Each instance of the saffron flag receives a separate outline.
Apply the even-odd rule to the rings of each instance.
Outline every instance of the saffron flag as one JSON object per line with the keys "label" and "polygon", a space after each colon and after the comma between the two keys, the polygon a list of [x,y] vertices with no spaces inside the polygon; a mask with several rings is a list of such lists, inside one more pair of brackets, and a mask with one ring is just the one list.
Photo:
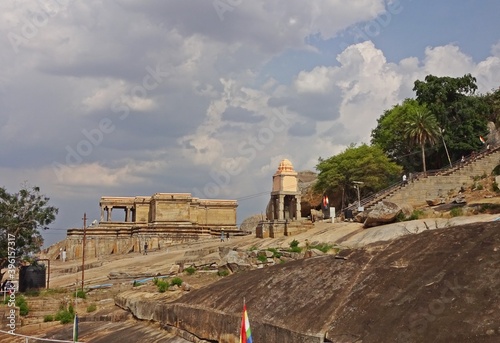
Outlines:
{"label": "saffron flag", "polygon": [[482,143],[485,144],[486,143],[485,139],[481,136],[479,138]]}
{"label": "saffron flag", "polygon": [[323,197],[323,207],[324,209],[328,208],[329,202],[329,200],[327,196],[325,194]]}
{"label": "saffron flag", "polygon": [[77,342],[78,340],[78,316],[76,313],[74,318],[73,333],[73,342]]}
{"label": "saffron flag", "polygon": [[246,308],[246,304],[244,303],[242,319],[241,323],[240,342],[241,343],[252,343],[253,341],[252,339],[250,325]]}

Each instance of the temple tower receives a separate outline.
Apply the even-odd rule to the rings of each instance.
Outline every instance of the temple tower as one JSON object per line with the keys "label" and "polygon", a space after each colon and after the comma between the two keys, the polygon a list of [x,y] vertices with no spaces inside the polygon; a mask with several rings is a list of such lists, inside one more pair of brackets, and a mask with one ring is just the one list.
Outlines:
{"label": "temple tower", "polygon": [[288,221],[292,221],[300,219],[301,207],[301,195],[298,189],[298,180],[297,173],[294,169],[292,163],[287,159],[282,159],[276,172],[273,176],[273,184],[270,201],[266,212],[268,220]]}

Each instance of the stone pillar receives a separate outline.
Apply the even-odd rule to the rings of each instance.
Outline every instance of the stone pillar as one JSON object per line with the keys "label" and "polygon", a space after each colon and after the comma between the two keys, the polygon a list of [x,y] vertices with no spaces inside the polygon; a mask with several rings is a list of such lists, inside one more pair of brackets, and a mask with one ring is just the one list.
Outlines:
{"label": "stone pillar", "polygon": [[279,198],[280,197],[276,196],[274,198],[273,212],[273,216],[272,220],[278,220],[279,216]]}
{"label": "stone pillar", "polygon": [[126,206],[125,209],[125,222],[129,222],[131,221],[130,218],[130,210],[131,210],[129,206]]}
{"label": "stone pillar", "polygon": [[296,219],[299,220],[301,219],[301,197],[302,196],[298,195],[296,197]]}
{"label": "stone pillar", "polygon": [[112,211],[113,207],[111,206],[109,207],[107,207],[107,220],[108,222],[112,220]]}
{"label": "stone pillar", "polygon": [[101,210],[100,221],[101,222],[105,221],[104,220],[104,208],[102,205],[100,209]]}
{"label": "stone pillar", "polygon": [[279,195],[279,205],[278,220],[284,220],[284,195]]}

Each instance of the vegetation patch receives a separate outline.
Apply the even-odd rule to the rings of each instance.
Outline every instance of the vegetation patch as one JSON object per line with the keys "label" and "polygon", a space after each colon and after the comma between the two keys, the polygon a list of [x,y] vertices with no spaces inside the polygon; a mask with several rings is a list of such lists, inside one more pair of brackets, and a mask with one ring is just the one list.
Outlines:
{"label": "vegetation patch", "polygon": [[159,292],[161,293],[165,292],[168,288],[170,286],[168,282],[164,280],[159,280],[157,279],[156,285],[158,289]]}
{"label": "vegetation patch", "polygon": [[86,299],[86,292],[82,290],[78,290],[75,294],[75,295],[77,298]]}
{"label": "vegetation patch", "polygon": [[289,251],[291,252],[295,252],[300,253],[302,250],[301,246],[300,248],[299,245],[299,241],[298,241],[294,239],[289,245],[290,246]]}
{"label": "vegetation patch", "polygon": [[226,269],[220,269],[222,270],[218,270],[217,275],[221,277],[224,277],[229,275],[229,271]]}
{"label": "vegetation patch", "polygon": [[98,306],[94,303],[90,304],[87,308],[87,312],[90,313],[96,311],[97,307]]}
{"label": "vegetation patch", "polygon": [[273,253],[273,258],[279,258],[277,259],[281,258],[282,254],[275,248],[268,248],[267,250]]}
{"label": "vegetation patch", "polygon": [[497,192],[495,193],[499,193],[500,191],[500,189],[498,184],[495,180],[492,184],[492,191]]}
{"label": "vegetation patch", "polygon": [[326,243],[317,243],[319,244],[311,245],[310,249],[316,249],[321,251],[324,253],[326,253],[332,249],[333,249],[333,245]]}
{"label": "vegetation patch", "polygon": [[54,318],[56,321],[60,321],[61,325],[62,324],[72,323],[74,319],[75,315],[74,309],[71,303],[67,308],[63,305],[62,305],[57,313]]}
{"label": "vegetation patch", "polygon": [[186,268],[185,267],[184,272],[189,275],[193,275],[196,271],[196,268],[192,267],[194,266],[190,266]]}
{"label": "vegetation patch", "polygon": [[58,294],[63,294],[68,292],[66,289],[62,288],[48,288],[50,289],[45,289],[40,291],[40,296],[48,296]]}
{"label": "vegetation patch", "polygon": [[267,262],[267,255],[266,257],[265,253],[261,253],[257,256],[257,260],[263,263]]}
{"label": "vegetation patch", "polygon": [[15,305],[20,308],[20,314],[21,316],[25,316],[28,315],[29,311],[29,308],[25,298],[23,295],[17,295],[15,301]]}
{"label": "vegetation patch", "polygon": [[450,216],[453,217],[462,216],[463,214],[463,209],[460,207],[456,207],[450,210]]}
{"label": "vegetation patch", "polygon": [[45,315],[43,321],[46,322],[50,322],[54,321],[54,316],[52,315]]}
{"label": "vegetation patch", "polygon": [[406,220],[410,221],[412,220],[416,220],[422,218],[424,214],[424,211],[416,209],[411,214]]}
{"label": "vegetation patch", "polygon": [[182,279],[178,277],[173,277],[171,281],[171,285],[176,285],[180,287],[182,285],[183,281]]}

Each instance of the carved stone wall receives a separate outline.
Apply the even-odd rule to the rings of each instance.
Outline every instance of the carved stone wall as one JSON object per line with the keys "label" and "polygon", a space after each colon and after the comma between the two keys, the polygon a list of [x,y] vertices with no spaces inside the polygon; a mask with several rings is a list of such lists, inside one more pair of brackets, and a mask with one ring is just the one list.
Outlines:
{"label": "carved stone wall", "polygon": [[[237,201],[218,199],[201,199],[193,197],[188,193],[156,193],[152,196],[118,197],[103,196],[100,201],[101,213],[101,220],[98,226],[92,226],[85,229],[85,254],[89,258],[112,254],[124,254],[132,252],[142,252],[146,242],[149,250],[160,249],[175,243],[181,243],[218,236],[221,228],[232,230],[237,230],[237,218],[236,213]],[[68,229],[66,240],[55,245],[47,250],[47,257],[52,259],[59,258],[60,250],[65,248],[68,260],[82,258],[84,229]]]}

